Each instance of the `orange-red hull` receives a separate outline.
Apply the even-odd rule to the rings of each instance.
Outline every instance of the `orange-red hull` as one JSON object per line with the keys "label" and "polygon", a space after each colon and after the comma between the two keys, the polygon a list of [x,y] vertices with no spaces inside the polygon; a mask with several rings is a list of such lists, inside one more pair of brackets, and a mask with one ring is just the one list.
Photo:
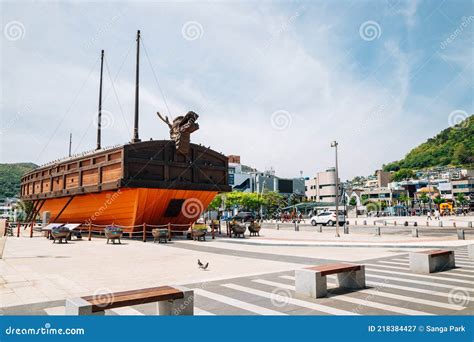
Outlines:
{"label": "orange-red hull", "polygon": [[[145,223],[154,225],[171,223],[176,224],[188,224],[195,221],[216,195],[216,191],[179,190],[171,189],[136,188],[124,188],[114,191],[105,191],[96,193],[77,195],[67,204],[69,197],[47,199],[41,208],[40,213],[47,211],[51,212],[51,221],[66,223],[89,223],[100,225],[108,225],[113,223],[122,226],[133,226]],[[172,199],[185,200],[181,209],[171,216],[167,212],[168,205]]]}

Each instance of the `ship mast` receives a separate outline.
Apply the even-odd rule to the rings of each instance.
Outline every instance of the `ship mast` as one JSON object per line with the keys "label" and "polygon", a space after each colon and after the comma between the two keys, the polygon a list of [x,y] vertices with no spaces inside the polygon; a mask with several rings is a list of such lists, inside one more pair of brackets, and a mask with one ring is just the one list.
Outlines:
{"label": "ship mast", "polygon": [[137,40],[136,53],[136,72],[135,93],[135,109],[134,126],[132,143],[140,142],[138,129],[139,117],[139,63],[140,41],[140,30],[137,31],[137,35],[136,42]]}
{"label": "ship mast", "polygon": [[99,98],[98,112],[97,131],[97,145],[96,150],[102,149],[101,148],[101,125],[102,105],[102,89],[103,71],[104,51],[103,49],[101,52],[101,64],[100,77]]}

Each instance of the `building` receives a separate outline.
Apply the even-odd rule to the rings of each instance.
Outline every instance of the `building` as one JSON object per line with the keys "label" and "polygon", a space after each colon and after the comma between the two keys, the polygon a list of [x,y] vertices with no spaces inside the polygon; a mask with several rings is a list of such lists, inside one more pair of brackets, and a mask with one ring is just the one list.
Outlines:
{"label": "building", "polygon": [[443,182],[445,183],[439,183],[438,187],[439,193],[441,198],[448,200],[453,200],[452,183],[448,182]]}
{"label": "building", "polygon": [[387,187],[391,180],[391,173],[386,171],[381,170],[377,170],[376,172],[377,182],[377,187],[381,188],[382,187]]}
{"label": "building", "polygon": [[287,196],[294,194],[298,197],[305,197],[304,178],[286,178],[276,177],[274,169],[263,171],[263,172],[248,166],[241,164],[240,160],[240,156],[232,155],[227,157],[229,158],[229,169],[228,182],[232,189],[237,191],[262,193],[265,191],[274,191]]}
{"label": "building", "polygon": [[317,173],[316,177],[309,179],[305,180],[305,193],[307,201],[334,203],[336,198],[336,183],[335,168],[330,168],[325,171]]}
{"label": "building", "polygon": [[399,200],[400,196],[407,192],[404,190],[397,190],[386,187],[381,187],[379,188],[366,190],[361,193],[361,197],[364,201],[368,200],[374,202],[381,201],[386,202],[387,206],[396,204]]}
{"label": "building", "polygon": [[456,196],[458,196],[458,194],[464,194],[464,196],[468,203],[469,209],[472,210],[474,209],[474,179],[473,177],[469,177],[464,179],[458,180],[454,180],[451,182],[452,186],[452,194],[454,198],[455,202],[456,200]]}

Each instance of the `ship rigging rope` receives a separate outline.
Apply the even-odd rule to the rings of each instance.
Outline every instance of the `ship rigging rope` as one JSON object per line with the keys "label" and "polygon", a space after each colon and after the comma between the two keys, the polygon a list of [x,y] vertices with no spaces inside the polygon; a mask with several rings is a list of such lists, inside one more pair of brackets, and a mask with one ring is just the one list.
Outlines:
{"label": "ship rigging rope", "polygon": [[[131,139],[131,133],[127,123],[125,119],[122,107],[120,103],[115,89],[114,84],[118,77],[128,57],[133,46],[134,41],[132,41],[125,56],[124,57],[114,79],[112,79],[108,64],[107,59],[104,55],[104,59],[107,73],[109,77],[110,81],[112,85],[107,91],[103,99],[103,104],[108,97],[112,88],[116,96],[118,104],[121,112],[122,117],[127,127],[127,131],[129,131],[129,135]],[[78,144],[76,144],[76,149],[75,147],[74,154],[80,146],[85,137],[90,130],[91,125],[93,124],[94,120],[91,120],[87,128],[81,137]]]}
{"label": "ship rigging rope", "polygon": [[37,156],[35,163],[37,163],[42,154],[47,148],[53,139],[62,123],[66,117],[70,112],[77,101],[82,91],[89,79],[92,74],[92,73],[98,64],[100,57],[98,57],[95,61],[90,69],[89,73],[76,94],[71,104],[66,111],[57,125],[52,134],[49,135],[49,140]]}
{"label": "ship rigging rope", "polygon": [[146,58],[149,64],[151,69],[156,83],[159,89],[163,99],[164,103],[166,107],[171,120],[173,119],[173,116],[168,105],[166,98],[162,89],[158,81],[158,79],[150,59],[146,48],[145,46],[143,37],[141,37],[141,43],[143,47],[143,49],[145,53]]}

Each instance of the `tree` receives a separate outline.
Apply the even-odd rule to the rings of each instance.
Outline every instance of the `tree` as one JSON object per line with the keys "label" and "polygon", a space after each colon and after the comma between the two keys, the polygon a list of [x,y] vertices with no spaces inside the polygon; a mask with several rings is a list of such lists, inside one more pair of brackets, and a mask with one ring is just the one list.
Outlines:
{"label": "tree", "polygon": [[440,197],[441,196],[437,196],[433,199],[434,203],[438,206],[439,209],[439,205],[446,202],[446,200],[445,199]]}
{"label": "tree", "polygon": [[222,205],[222,195],[218,195],[214,197],[214,198],[209,205],[207,209],[208,210],[215,210],[215,211],[220,209]]}
{"label": "tree", "polygon": [[459,144],[455,149],[453,155],[455,161],[459,164],[467,164],[470,160],[472,156],[471,157],[472,150],[471,153],[468,151],[464,144]]}
{"label": "tree", "polygon": [[419,197],[420,200],[423,204],[423,209],[425,208],[425,204],[428,203],[429,199],[427,194],[423,192]]}
{"label": "tree", "polygon": [[461,210],[464,211],[464,205],[467,204],[467,200],[464,194],[462,193],[458,193],[455,198],[458,205],[461,205]]}
{"label": "tree", "polygon": [[413,171],[408,169],[400,169],[400,170],[395,172],[392,176],[392,181],[399,182],[399,181],[411,179],[415,177],[415,175]]}
{"label": "tree", "polygon": [[404,204],[408,207],[408,206],[410,199],[409,195],[405,194],[407,193],[402,193],[399,197],[399,201]]}
{"label": "tree", "polygon": [[356,196],[352,196],[350,199],[349,204],[351,206],[356,206],[357,204],[357,200]]}

